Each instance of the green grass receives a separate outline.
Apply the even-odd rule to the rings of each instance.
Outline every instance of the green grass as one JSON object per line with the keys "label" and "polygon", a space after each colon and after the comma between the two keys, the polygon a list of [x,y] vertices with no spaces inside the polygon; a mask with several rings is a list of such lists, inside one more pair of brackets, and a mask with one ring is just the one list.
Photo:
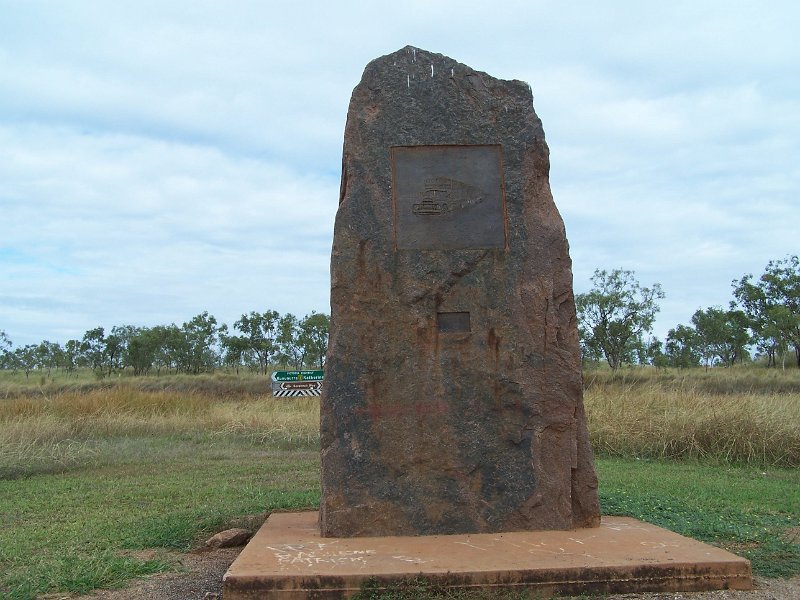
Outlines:
{"label": "green grass", "polygon": [[[27,599],[46,592],[62,591],[83,593],[98,587],[115,587],[136,576],[171,568],[168,550],[186,551],[206,535],[237,522],[242,517],[276,509],[300,509],[319,505],[317,453],[305,451],[286,452],[257,450],[240,447],[235,452],[196,448],[191,455],[178,460],[158,461],[77,470],[57,475],[43,475],[0,481],[0,598]],[[140,560],[131,551],[157,548],[165,551],[160,558]]]}
{"label": "green grass", "polygon": [[[169,550],[186,551],[215,530],[238,524],[246,516],[276,509],[294,509],[318,506],[318,454],[308,451],[265,451],[243,446],[222,448],[188,447],[175,460],[81,469],[58,475],[41,475],[0,482],[0,598],[29,599],[48,591],[85,592],[93,588],[119,586],[132,577],[172,568]],[[755,572],[763,576],[786,576],[800,572],[800,545],[789,537],[793,528],[800,527],[800,472],[776,468],[763,473],[749,468],[618,459],[598,460],[603,513],[633,516],[738,553],[752,559]],[[392,590],[389,598],[418,597],[424,581]],[[163,549],[155,558],[137,559],[135,550]],[[436,589],[424,593],[436,597]]]}
{"label": "green grass", "polygon": [[800,537],[797,533],[800,527],[800,470],[770,468],[765,471],[744,467],[725,467],[685,463],[607,459],[597,461],[602,510],[603,514],[632,516],[687,536],[714,544],[751,560],[755,574],[767,577],[787,577],[800,572]]}

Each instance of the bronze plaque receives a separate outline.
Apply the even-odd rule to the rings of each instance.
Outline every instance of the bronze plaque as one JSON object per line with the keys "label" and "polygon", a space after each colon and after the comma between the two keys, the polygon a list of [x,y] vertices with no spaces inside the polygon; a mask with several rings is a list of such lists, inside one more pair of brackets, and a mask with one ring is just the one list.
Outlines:
{"label": "bronze plaque", "polygon": [[443,145],[439,146],[400,146],[391,148],[396,248],[401,249],[435,250],[504,248],[506,244],[505,210],[501,147],[497,145],[478,145],[456,146]]}

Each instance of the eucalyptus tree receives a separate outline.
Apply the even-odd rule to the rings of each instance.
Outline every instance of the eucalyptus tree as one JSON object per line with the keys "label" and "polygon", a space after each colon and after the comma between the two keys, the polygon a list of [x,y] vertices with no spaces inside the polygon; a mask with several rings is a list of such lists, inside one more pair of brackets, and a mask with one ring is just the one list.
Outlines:
{"label": "eucalyptus tree", "polygon": [[184,363],[188,364],[188,354],[186,338],[183,331],[174,324],[167,325],[157,325],[146,331],[146,342],[152,353],[152,365],[160,376],[162,370],[179,370]]}
{"label": "eucalyptus tree", "polygon": [[800,260],[796,254],[781,260],[774,260],[769,262],[763,274],[756,280],[751,273],[732,283],[735,297],[749,318],[760,347],[769,355],[769,364],[775,365],[775,353],[786,346],[794,347],[796,363],[800,368]]}
{"label": "eucalyptus tree", "polygon": [[12,343],[10,339],[4,330],[0,330],[0,368],[9,368],[9,355],[12,347]]}
{"label": "eucalyptus tree", "polygon": [[649,287],[642,287],[636,279],[634,272],[629,270],[615,269],[610,272],[597,269],[591,279],[593,287],[589,292],[575,296],[582,344],[589,355],[603,355],[611,368],[616,371],[623,363],[634,361],[639,347],[644,346],[644,334],[651,332],[656,314],[660,309],[657,301],[665,297],[660,285],[656,283]]}
{"label": "eucalyptus tree", "polygon": [[248,341],[249,349],[254,353],[258,360],[261,373],[265,373],[270,360],[277,350],[276,338],[278,334],[279,313],[273,310],[267,310],[262,313],[253,311],[248,314],[244,314],[234,324],[234,328],[241,332]]}
{"label": "eucalyptus tree", "polygon": [[68,373],[74,373],[80,362],[81,354],[81,341],[74,339],[69,339],[64,345],[61,358],[62,362],[62,368]]}
{"label": "eucalyptus tree", "polygon": [[49,375],[53,368],[57,368],[61,362],[61,358],[63,351],[60,345],[55,342],[44,340],[36,346],[36,365],[38,369],[42,370],[46,369]]}
{"label": "eucalyptus tree", "polygon": [[225,366],[234,369],[237,374],[240,368],[250,365],[252,353],[250,347],[249,339],[245,336],[231,335],[222,335],[220,338],[220,344],[222,351],[222,361]]}
{"label": "eucalyptus tree", "polygon": [[664,351],[664,344],[656,336],[652,336],[642,339],[642,343],[636,349],[636,355],[638,363],[644,365],[651,365],[657,367],[662,367],[667,366],[668,361]]}
{"label": "eucalyptus tree", "polygon": [[115,368],[119,368],[122,357],[125,350],[124,342],[114,331],[112,327],[112,332],[104,339],[105,345],[103,353],[104,363],[104,367],[106,370],[106,374],[110,377]]}
{"label": "eucalyptus tree", "polygon": [[110,343],[114,345],[114,350],[113,355],[110,360],[111,366],[114,370],[123,370],[128,367],[134,367],[134,371],[136,370],[132,362],[130,353],[131,349],[130,346],[132,341],[142,333],[143,329],[139,327],[131,325],[116,325],[111,328]]}
{"label": "eucalyptus tree", "polygon": [[692,317],[692,323],[696,331],[699,347],[707,366],[718,361],[728,368],[737,362],[743,362],[748,356],[747,347],[752,341],[748,328],[749,322],[745,313],[732,307],[727,310],[717,307],[710,307],[705,310],[697,310]]}
{"label": "eucalyptus tree", "polygon": [[96,327],[85,332],[82,338],[80,348],[81,354],[84,362],[102,377],[105,373],[105,364],[106,346],[105,331],[103,327]]}
{"label": "eucalyptus tree", "polygon": [[684,368],[696,367],[699,366],[703,358],[700,340],[696,330],[692,327],[681,324],[669,330],[667,336],[665,344],[665,352],[669,366]]}
{"label": "eucalyptus tree", "polygon": [[299,342],[300,332],[299,323],[297,317],[291,313],[287,313],[280,318],[278,323],[276,341],[278,348],[278,353],[277,357],[278,362],[284,366],[296,369],[302,369],[305,360],[306,350]]}
{"label": "eucalyptus tree", "polygon": [[38,357],[37,351],[39,346],[35,344],[28,344],[24,346],[16,348],[13,353],[13,361],[15,369],[17,368],[22,369],[25,374],[27,379],[31,371],[35,369],[37,365]]}
{"label": "eucalyptus tree", "polygon": [[227,332],[226,324],[218,325],[215,317],[205,311],[184,324],[181,330],[184,337],[184,343],[181,348],[181,367],[187,372],[196,374],[202,372],[213,371],[219,360],[218,346],[220,335]]}
{"label": "eucalyptus tree", "polygon": [[322,369],[324,366],[329,337],[330,325],[330,317],[326,314],[313,312],[305,317],[298,323],[299,329],[298,343],[303,349],[306,363]]}
{"label": "eucalyptus tree", "polygon": [[148,373],[152,368],[156,361],[157,353],[161,350],[160,346],[161,342],[157,328],[137,327],[128,326],[123,336],[125,348],[124,359],[124,365],[132,368],[134,375],[143,375]]}

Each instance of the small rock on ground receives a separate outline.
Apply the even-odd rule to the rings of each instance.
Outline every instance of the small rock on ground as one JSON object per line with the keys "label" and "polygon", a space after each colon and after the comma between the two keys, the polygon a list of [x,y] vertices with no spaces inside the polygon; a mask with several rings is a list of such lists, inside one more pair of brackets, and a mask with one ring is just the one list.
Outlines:
{"label": "small rock on ground", "polygon": [[227,548],[231,547],[244,546],[253,534],[250,530],[242,528],[233,528],[225,530],[214,535],[205,542],[205,546],[209,548]]}

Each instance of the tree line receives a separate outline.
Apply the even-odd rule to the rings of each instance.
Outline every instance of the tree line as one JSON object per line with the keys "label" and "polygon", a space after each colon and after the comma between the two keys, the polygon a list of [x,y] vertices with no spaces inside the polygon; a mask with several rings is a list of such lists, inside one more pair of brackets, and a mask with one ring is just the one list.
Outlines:
{"label": "tree line", "polygon": [[610,271],[596,270],[592,278],[593,287],[589,292],[576,295],[580,339],[584,360],[590,363],[605,360],[614,371],[624,364],[647,364],[658,366],[690,367],[719,365],[727,366],[752,360],[751,350],[755,348],[758,357],[764,357],[768,367],[785,366],[789,357],[800,368],[800,262],[797,255],[769,262],[761,276],[745,275],[731,283],[733,297],[727,308],[716,306],[696,310],[689,324],[680,324],[669,330],[664,342],[652,336],[652,326],[659,308],[658,301],[666,296],[658,282],[649,287],[641,286],[632,271],[617,269]]}
{"label": "tree line", "polygon": [[[752,360],[752,348],[770,367],[785,366],[791,354],[792,362],[800,368],[800,261],[796,255],[769,262],[761,276],[745,275],[732,282],[733,297],[727,308],[716,306],[696,310],[689,324],[680,324],[670,330],[663,342],[650,334],[659,309],[658,301],[666,297],[659,283],[642,287],[631,270],[595,270],[590,291],[575,296],[582,353],[587,365],[605,360],[614,371],[624,364],[645,364],[660,367],[728,366]],[[300,319],[289,313],[283,315],[271,310],[243,314],[233,325],[233,333],[206,311],[183,324],[151,327],[115,326],[108,332],[101,326],[87,331],[81,339],[68,340],[64,345],[48,341],[14,348],[9,337],[0,329],[0,368],[24,371],[62,369],[70,373],[80,367],[91,367],[100,377],[128,370],[137,375],[166,372],[202,373],[225,367],[238,371],[243,368],[264,373],[273,365],[295,369],[324,366],[330,323],[329,315],[313,312]]]}
{"label": "tree line", "polygon": [[275,365],[293,369],[308,367],[323,368],[328,341],[330,318],[327,314],[313,312],[300,319],[290,313],[282,315],[272,310],[241,315],[231,330],[206,311],[179,326],[174,324],[143,327],[128,325],[113,326],[109,331],[100,326],[86,331],[80,339],[71,339],[62,345],[48,340],[15,348],[6,333],[0,329],[0,368],[24,372],[27,376],[34,370],[51,372],[60,369],[69,373],[81,368],[91,368],[100,378],[127,371],[137,375],[167,372],[198,374],[225,367],[235,370],[245,369],[266,373],[269,366]]}

